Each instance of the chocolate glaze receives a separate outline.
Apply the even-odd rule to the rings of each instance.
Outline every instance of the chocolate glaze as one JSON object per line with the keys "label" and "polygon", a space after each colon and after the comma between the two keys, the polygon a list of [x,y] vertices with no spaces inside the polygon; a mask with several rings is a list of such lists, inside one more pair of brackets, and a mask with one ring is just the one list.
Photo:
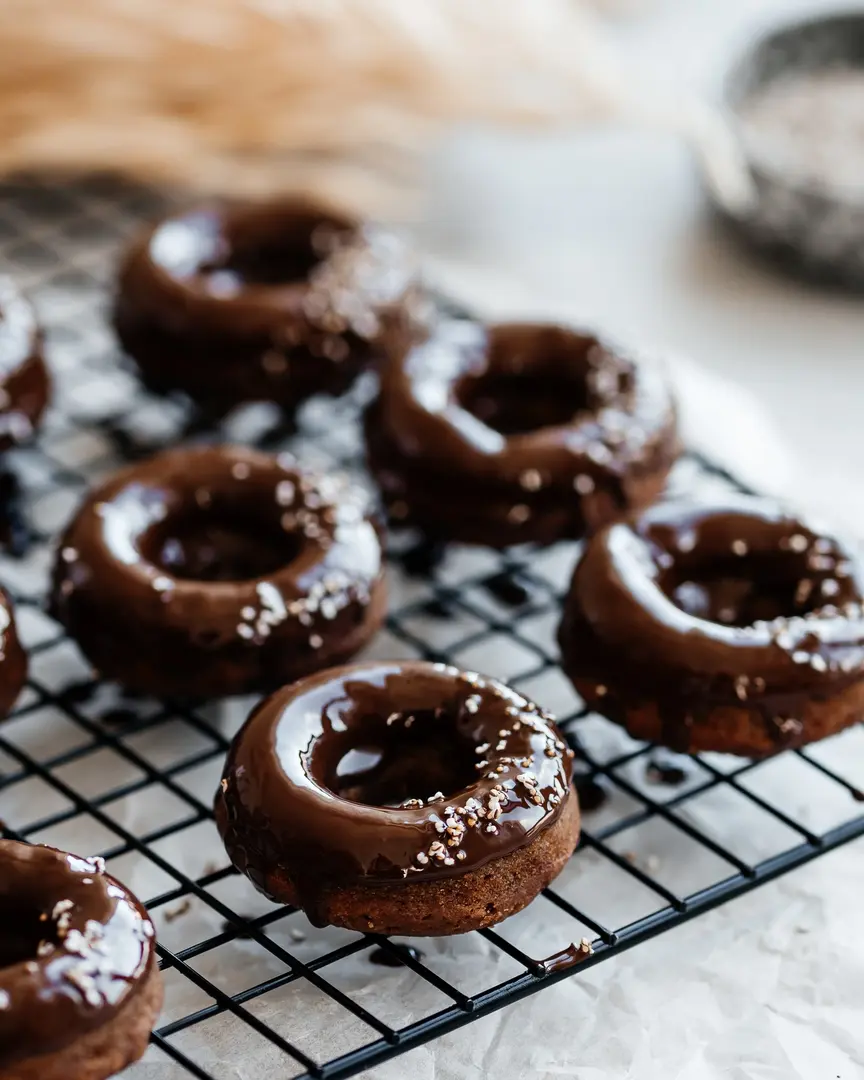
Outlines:
{"label": "chocolate glaze", "polygon": [[861,680],[864,671],[864,572],[859,554],[764,499],[731,496],[715,505],[671,501],[652,508],[635,524],[613,524],[590,541],[576,566],[559,633],[564,670],[588,693],[593,707],[622,723],[627,709],[645,702],[657,704],[663,719],[663,742],[676,750],[688,750],[693,728],[708,722],[714,706],[730,706],[757,714],[777,747],[801,742],[800,714],[808,699],[824,700]]}
{"label": "chocolate glaze", "polygon": [[12,708],[20,693],[26,678],[28,666],[27,657],[19,641],[11,602],[4,590],[0,589],[0,719],[4,718]]}
{"label": "chocolate glaze", "polygon": [[0,1070],[32,1057],[65,1049],[82,1035],[104,1025],[134,1001],[135,994],[156,963],[154,928],[143,907],[125,888],[105,873],[101,860],[81,858],[45,847],[35,847],[9,840],[0,840]]}
{"label": "chocolate glaze", "polygon": [[0,277],[0,451],[28,440],[35,429],[47,403],[50,389],[48,373],[44,358],[42,336],[32,308],[9,279]]}
{"label": "chocolate glaze", "polygon": [[292,883],[311,922],[316,923],[318,894],[327,884],[360,882],[390,884],[444,879],[467,873],[526,844],[556,820],[569,793],[572,755],[549,717],[529,701],[498,682],[441,664],[380,662],[354,665],[320,673],[275,693],[254,711],[231,747],[216,802],[216,822],[233,863],[265,894],[267,877],[276,871]]}
{"label": "chocolate glaze", "polygon": [[428,535],[501,547],[526,540],[548,543],[563,537],[578,537],[657,495],[678,452],[675,412],[663,375],[651,364],[638,361],[588,335],[559,326],[536,324],[500,324],[486,327],[468,320],[443,320],[424,342],[391,359],[382,372],[380,397],[366,414],[366,437],[370,463],[394,521],[420,525]]}
{"label": "chocolate glaze", "polygon": [[384,591],[381,543],[375,525],[365,513],[365,497],[338,475],[320,476],[301,469],[289,455],[272,456],[241,448],[213,447],[171,450],[118,473],[89,496],[60,541],[53,582],[51,608],[101,674],[134,689],[164,696],[201,697],[268,689],[353,654],[369,638],[383,617]]}
{"label": "chocolate glaze", "polygon": [[224,412],[243,401],[273,401],[290,412],[313,393],[343,393],[359,373],[393,349],[401,348],[412,331],[412,307],[417,300],[413,261],[394,236],[305,199],[285,198],[265,203],[221,203],[195,208],[160,221],[132,247],[121,267],[114,323],[124,347],[137,363],[143,380],[159,393],[178,388],[209,408]]}

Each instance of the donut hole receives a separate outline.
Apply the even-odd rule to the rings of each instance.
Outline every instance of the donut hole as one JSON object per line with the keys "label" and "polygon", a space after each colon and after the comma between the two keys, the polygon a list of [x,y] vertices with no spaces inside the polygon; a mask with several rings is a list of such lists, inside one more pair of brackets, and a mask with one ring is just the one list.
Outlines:
{"label": "donut hole", "polygon": [[210,582],[247,581],[267,577],[286,566],[295,559],[301,548],[301,538],[295,533],[286,531],[277,525],[252,518],[200,511],[174,516],[147,531],[139,544],[142,555],[150,563],[177,579]]}
{"label": "donut hole", "polygon": [[433,713],[415,711],[387,728],[364,731],[363,742],[344,740],[325,768],[325,775],[320,778],[329,789],[345,800],[379,807],[398,807],[410,800],[427,800],[439,794],[447,797],[471,785],[477,780],[475,747],[473,741],[461,735]]}
{"label": "donut hole", "polygon": [[212,258],[202,263],[201,273],[208,276],[230,277],[241,284],[270,286],[304,281],[321,262],[351,237],[355,231],[346,220],[306,207],[262,207],[229,217],[226,222],[224,241]]}
{"label": "donut hole", "polygon": [[822,591],[825,575],[808,572],[798,558],[790,558],[782,553],[715,559],[709,563],[679,564],[660,579],[663,590],[678,607],[690,615],[713,622],[739,627],[750,626],[756,622],[803,615],[818,609],[829,601]]}
{"label": "donut hole", "polygon": [[7,900],[0,899],[0,970],[36,958],[40,943],[46,941],[56,944],[55,928],[53,922],[41,920],[39,911]]}
{"label": "donut hole", "polygon": [[485,370],[464,375],[455,385],[455,396],[461,406],[488,426],[507,437],[570,424],[578,414],[595,411],[627,392],[631,379],[630,371],[593,338],[554,326],[500,326],[491,328]]}

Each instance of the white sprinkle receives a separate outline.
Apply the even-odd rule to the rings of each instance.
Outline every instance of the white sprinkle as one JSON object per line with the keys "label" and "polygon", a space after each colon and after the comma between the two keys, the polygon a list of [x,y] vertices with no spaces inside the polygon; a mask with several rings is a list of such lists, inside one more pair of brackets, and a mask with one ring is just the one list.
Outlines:
{"label": "white sprinkle", "polygon": [[285,480],[278,483],[275,490],[276,503],[281,506],[289,506],[294,500],[296,489],[295,484],[291,481]]}
{"label": "white sprinkle", "polygon": [[256,615],[256,610],[250,606],[246,606],[241,609],[241,615],[243,619],[250,620],[254,619]]}
{"label": "white sprinkle", "polygon": [[678,537],[677,544],[678,550],[685,553],[689,553],[695,548],[697,539],[694,531],[690,530]]}
{"label": "white sprinkle", "polygon": [[593,478],[586,474],[578,474],[573,481],[573,486],[577,493],[581,495],[586,496],[590,494],[594,491],[596,486]]}
{"label": "white sprinkle", "polygon": [[747,544],[744,540],[738,539],[731,544],[733,553],[739,556],[745,556],[748,552],[749,549]]}
{"label": "white sprinkle", "polygon": [[231,469],[232,476],[238,480],[247,480],[251,473],[251,468],[246,462],[236,462]]}
{"label": "white sprinkle", "polygon": [[247,640],[253,639],[254,631],[252,627],[244,623],[242,623],[237,625],[237,635]]}
{"label": "white sprinkle", "polygon": [[159,576],[153,578],[152,585],[153,589],[159,592],[163,592],[169,590],[173,587],[173,583],[171,579],[165,576]]}
{"label": "white sprinkle", "polygon": [[66,546],[61,551],[61,558],[66,562],[70,563],[75,561],[78,557],[78,552],[74,547]]}
{"label": "white sprinkle", "polygon": [[521,473],[519,481],[524,490],[531,491],[537,491],[542,487],[543,481],[542,477],[539,471],[535,469],[527,469]]}
{"label": "white sprinkle", "polygon": [[6,990],[0,990],[0,1010],[5,1010],[9,1009],[11,1002],[10,996]]}
{"label": "white sprinkle", "polygon": [[797,650],[792,653],[792,661],[797,664],[809,664],[812,656],[807,652],[803,650]]}
{"label": "white sprinkle", "polygon": [[509,511],[507,515],[507,520],[513,524],[523,524],[530,518],[531,512],[529,507],[524,504],[515,504]]}
{"label": "white sprinkle", "polygon": [[309,639],[309,646],[316,650],[321,648],[323,644],[323,638],[317,634],[312,634]]}
{"label": "white sprinkle", "polygon": [[811,667],[815,670],[823,673],[827,671],[828,667],[826,660],[819,654],[814,654],[810,661]]}
{"label": "white sprinkle", "polygon": [[824,579],[821,584],[821,591],[824,596],[834,596],[838,594],[840,590],[839,583],[833,579]]}
{"label": "white sprinkle", "polygon": [[595,688],[595,692],[596,696],[600,697],[604,697],[608,693],[608,689],[605,685],[601,684],[597,684]]}
{"label": "white sprinkle", "polygon": [[808,549],[808,539],[802,534],[794,534],[789,538],[788,545],[793,552],[802,553]]}

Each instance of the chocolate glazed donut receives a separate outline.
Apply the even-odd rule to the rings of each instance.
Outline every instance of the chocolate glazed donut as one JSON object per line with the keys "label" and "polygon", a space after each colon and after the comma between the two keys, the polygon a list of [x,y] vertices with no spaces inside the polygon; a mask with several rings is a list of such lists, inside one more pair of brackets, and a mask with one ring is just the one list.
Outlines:
{"label": "chocolate glazed donut", "polygon": [[652,507],[636,524],[614,524],[591,539],[576,567],[559,632],[563,667],[591,708],[624,725],[634,737],[660,742],[679,750],[712,750],[756,757],[829,736],[864,716],[864,617],[861,612],[864,577],[859,553],[765,500],[732,496],[714,506],[677,502]]}
{"label": "chocolate glazed donut", "polygon": [[502,547],[526,541],[547,544],[563,538],[576,538],[631,509],[649,503],[661,490],[678,450],[674,409],[663,377],[651,363],[639,363],[590,336],[560,326],[525,324],[480,325],[469,321],[446,320],[423,343],[392,359],[382,373],[380,396],[366,415],[366,436],[369,460],[392,519],[419,526],[432,537]]}
{"label": "chocolate glazed donut", "polygon": [[222,413],[245,401],[273,401],[290,414],[313,393],[344,393],[358,375],[392,350],[404,347],[416,294],[413,264],[401,242],[384,231],[304,199],[287,198],[262,204],[236,203],[205,206],[162,220],[132,247],[121,266],[114,321],[122,345],[138,366],[143,382],[158,393],[178,389],[213,412]]}
{"label": "chocolate glazed donut", "polygon": [[32,308],[9,279],[0,277],[0,452],[25,441],[32,435],[45,408],[49,394],[49,379],[43,352],[42,335]]}
{"label": "chocolate glazed donut", "polygon": [[0,1080],[105,1080],[142,1056],[163,1000],[162,982],[156,960],[154,928],[143,907],[120,883],[105,874],[102,860],[81,858],[55,850],[0,839]]}
{"label": "chocolate glazed donut", "polygon": [[280,902],[300,905],[314,925],[332,924],[363,931],[417,935],[453,934],[488,926],[525,907],[560,871],[576,846],[579,830],[578,803],[571,786],[571,753],[548,714],[499,682],[440,664],[380,662],[338,668],[312,676],[271,696],[254,711],[232,745],[216,801],[216,821],[233,863],[265,894]]}
{"label": "chocolate glazed donut", "polygon": [[51,608],[100,674],[137,691],[165,697],[210,697],[265,690],[351,656],[367,642],[384,618],[383,548],[375,524],[366,514],[365,496],[339,475],[320,476],[300,468],[288,454],[276,457],[241,448],[212,447],[172,450],[121,471],[89,495],[62,538],[54,571]]}
{"label": "chocolate glazed donut", "polygon": [[4,718],[12,708],[20,693],[27,675],[27,657],[19,641],[11,602],[4,590],[0,589],[0,719]]}

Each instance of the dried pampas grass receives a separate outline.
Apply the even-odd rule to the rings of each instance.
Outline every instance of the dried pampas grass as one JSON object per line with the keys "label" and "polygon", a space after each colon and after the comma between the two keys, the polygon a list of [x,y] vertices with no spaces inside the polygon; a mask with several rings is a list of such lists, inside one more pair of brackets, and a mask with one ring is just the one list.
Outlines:
{"label": "dried pampas grass", "polygon": [[[383,172],[402,177],[443,126],[468,120],[523,124],[595,117],[615,107],[616,85],[612,67],[584,10],[571,0],[64,0],[1,0],[0,19],[0,170],[107,170],[207,189],[259,193],[276,188],[314,186],[364,202],[364,178]],[[377,175],[369,191],[379,191]]]}

